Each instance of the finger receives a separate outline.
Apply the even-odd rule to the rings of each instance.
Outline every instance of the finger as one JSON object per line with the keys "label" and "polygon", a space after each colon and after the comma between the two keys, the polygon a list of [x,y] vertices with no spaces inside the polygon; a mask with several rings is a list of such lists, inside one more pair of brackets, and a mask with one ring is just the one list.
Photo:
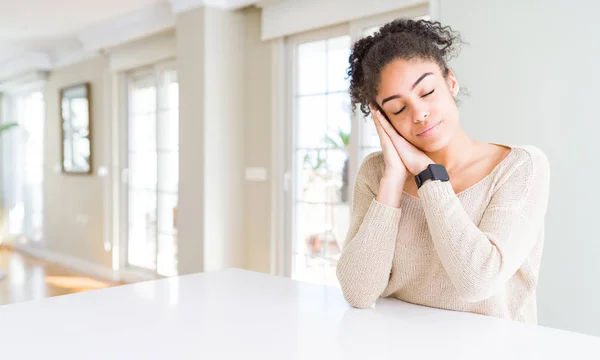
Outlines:
{"label": "finger", "polygon": [[[395,152],[398,152],[394,144],[393,138],[390,135],[385,129],[384,126],[390,126],[389,122],[385,119],[379,110],[376,110],[371,107],[374,122],[383,147],[384,144],[390,147],[392,147]],[[392,127],[392,134],[398,135],[396,131]]]}
{"label": "finger", "polygon": [[375,115],[373,118],[375,127],[379,137],[382,142],[385,138],[389,138],[389,137],[385,131],[381,126],[378,121],[377,122]]}
{"label": "finger", "polygon": [[371,113],[371,114],[374,118],[374,115],[377,110],[378,109],[376,109],[371,105],[369,105],[369,109]]}
{"label": "finger", "polygon": [[404,140],[399,134],[396,130],[387,119],[385,119],[381,113],[382,112],[377,111],[376,114],[377,122],[383,129],[388,135],[393,142],[395,142],[396,138],[402,138],[402,140]]}
{"label": "finger", "polygon": [[382,150],[384,148],[392,148],[395,152],[395,148],[393,148],[393,144],[389,136],[385,131],[380,124],[376,119],[376,115],[373,116],[376,129],[377,132],[380,139],[380,142],[382,146]]}
{"label": "finger", "polygon": [[375,112],[374,120],[377,126],[379,126],[388,136],[393,141],[393,137],[398,135],[394,128],[392,128],[389,122],[384,117],[379,110]]}
{"label": "finger", "polygon": [[397,132],[388,121],[384,119],[382,114],[380,112],[376,112],[376,117],[378,122],[390,137],[393,138],[393,136],[398,136]]}
{"label": "finger", "polygon": [[378,122],[377,120],[378,118],[377,113],[378,115],[378,110],[374,109],[373,107],[369,106],[369,107],[371,111],[371,117],[376,127],[378,126]]}
{"label": "finger", "polygon": [[411,144],[399,134],[393,126],[386,120],[384,120],[382,115],[377,111],[377,117],[378,121],[377,122],[379,125],[385,132],[387,134],[399,153],[403,150],[410,149]]}
{"label": "finger", "polygon": [[377,110],[374,114],[373,118],[376,129],[380,138],[382,138],[386,139],[391,142],[391,139],[389,135],[382,126],[381,121],[381,116],[380,114]]}

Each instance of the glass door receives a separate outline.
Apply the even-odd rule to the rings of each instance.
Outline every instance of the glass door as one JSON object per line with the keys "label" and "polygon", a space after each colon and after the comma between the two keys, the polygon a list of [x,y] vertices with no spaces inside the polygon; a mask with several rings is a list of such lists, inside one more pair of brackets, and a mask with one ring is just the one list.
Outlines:
{"label": "glass door", "polygon": [[288,111],[286,157],[286,178],[290,179],[285,196],[286,217],[285,221],[287,258],[284,262],[284,268],[289,269],[292,279],[338,286],[335,270],[349,227],[352,196],[352,185],[360,164],[368,154],[380,150],[379,140],[374,124],[370,118],[365,119],[359,110],[354,115],[351,111],[347,73],[350,51],[353,42],[378,30],[382,25],[399,17],[427,18],[428,6],[419,6],[398,12],[355,21],[348,24],[293,36],[287,39],[287,66],[291,75],[288,81]]}
{"label": "glass door", "polygon": [[137,71],[127,74],[128,106],[126,137],[126,174],[125,203],[127,208],[123,213],[128,219],[123,223],[127,226],[126,257],[128,266],[148,270],[164,276],[177,275],[177,236],[176,219],[178,196],[179,135],[178,92],[177,74],[170,63]]}
{"label": "glass door", "polygon": [[293,85],[291,140],[293,144],[290,155],[292,186],[288,198],[290,209],[291,264],[292,278],[304,281],[329,284],[336,284],[335,268],[349,223],[349,189],[348,178],[350,155],[351,112],[346,73],[351,42],[350,36],[342,32],[338,35],[334,32],[317,34],[312,38],[292,39],[289,45],[289,55],[293,63],[295,77]]}
{"label": "glass door", "polygon": [[5,143],[2,165],[4,169],[3,184],[5,213],[8,231],[11,235],[20,236],[24,242],[41,242],[43,238],[43,190],[45,109],[42,91],[33,91],[13,94],[5,96],[6,115],[3,120],[7,122],[16,122],[19,126],[2,135]]}

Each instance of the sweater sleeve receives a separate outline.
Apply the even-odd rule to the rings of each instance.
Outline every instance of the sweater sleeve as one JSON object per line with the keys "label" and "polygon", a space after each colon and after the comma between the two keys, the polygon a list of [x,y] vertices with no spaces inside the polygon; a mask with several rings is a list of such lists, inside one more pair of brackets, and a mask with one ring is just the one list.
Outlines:
{"label": "sweater sleeve", "polygon": [[536,149],[524,155],[522,161],[518,162],[499,184],[478,225],[474,224],[454,192],[450,182],[429,181],[420,188],[418,193],[423,202],[423,206],[434,245],[444,267],[460,296],[466,301],[475,302],[484,300],[494,295],[517,271],[523,264],[536,244],[543,229],[549,190],[549,167],[548,160],[542,152]]}
{"label": "sweater sleeve", "polygon": [[377,183],[377,163],[380,159],[375,156],[371,156],[364,161],[359,170],[354,187],[352,211],[350,228],[346,238],[346,242],[337,265],[337,277],[346,300],[354,307],[363,308],[369,307],[381,296],[388,284],[391,271],[399,222],[401,214],[401,209],[387,206],[375,200]]}

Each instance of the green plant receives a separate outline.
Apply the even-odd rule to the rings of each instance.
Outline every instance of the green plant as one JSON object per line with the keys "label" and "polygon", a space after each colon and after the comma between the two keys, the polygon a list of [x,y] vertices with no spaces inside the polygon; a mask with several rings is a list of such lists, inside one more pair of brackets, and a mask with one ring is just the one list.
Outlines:
{"label": "green plant", "polygon": [[[331,132],[325,136],[325,142],[330,145],[332,149],[347,150],[349,146],[350,138],[350,132],[345,132],[341,129],[339,129],[335,132]],[[326,152],[324,149],[316,150],[316,157],[312,156],[308,153],[304,156],[303,160],[306,167],[311,169],[314,174],[319,174],[322,170],[326,170]]]}
{"label": "green plant", "polygon": [[321,149],[316,150],[316,157],[312,157],[310,153],[306,153],[303,160],[305,167],[310,168],[314,174],[318,174],[322,170],[326,164],[326,159],[324,155],[324,151]]}
{"label": "green plant", "polygon": [[0,125],[0,133],[2,133],[14,127],[18,126],[18,124],[16,123],[8,123]]}
{"label": "green plant", "polygon": [[326,141],[335,148],[345,150],[348,148],[350,140],[350,132],[345,132],[341,129],[338,129],[338,131],[327,135],[326,137]]}
{"label": "green plant", "polygon": [[[317,178],[324,179],[330,178],[332,174],[327,170],[326,154],[326,150],[320,149],[316,151],[316,156],[309,153],[305,155],[303,160],[305,169],[310,169],[309,181],[305,186],[304,191],[308,190],[308,185]],[[331,132],[325,136],[325,143],[329,145],[331,150],[332,149],[342,150],[347,152],[349,148],[351,134],[340,129],[339,128],[336,132]],[[346,155],[342,172],[342,184],[340,189],[339,189],[342,202],[346,202],[348,199],[348,182],[349,160],[348,156]]]}

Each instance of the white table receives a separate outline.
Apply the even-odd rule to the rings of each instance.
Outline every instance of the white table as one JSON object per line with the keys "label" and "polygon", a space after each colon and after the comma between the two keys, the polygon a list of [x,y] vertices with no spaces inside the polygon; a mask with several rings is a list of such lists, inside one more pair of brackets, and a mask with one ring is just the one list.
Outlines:
{"label": "white table", "polygon": [[143,359],[155,360],[200,359],[471,359],[483,360],[502,359],[600,359],[600,338],[542,327],[501,320],[484,316],[426,308],[391,299],[380,299],[374,308],[365,310],[353,309],[346,303],[339,289],[297,282],[287,279],[233,269],[219,272],[190,275],[5,306],[0,306],[0,358],[5,359]]}

